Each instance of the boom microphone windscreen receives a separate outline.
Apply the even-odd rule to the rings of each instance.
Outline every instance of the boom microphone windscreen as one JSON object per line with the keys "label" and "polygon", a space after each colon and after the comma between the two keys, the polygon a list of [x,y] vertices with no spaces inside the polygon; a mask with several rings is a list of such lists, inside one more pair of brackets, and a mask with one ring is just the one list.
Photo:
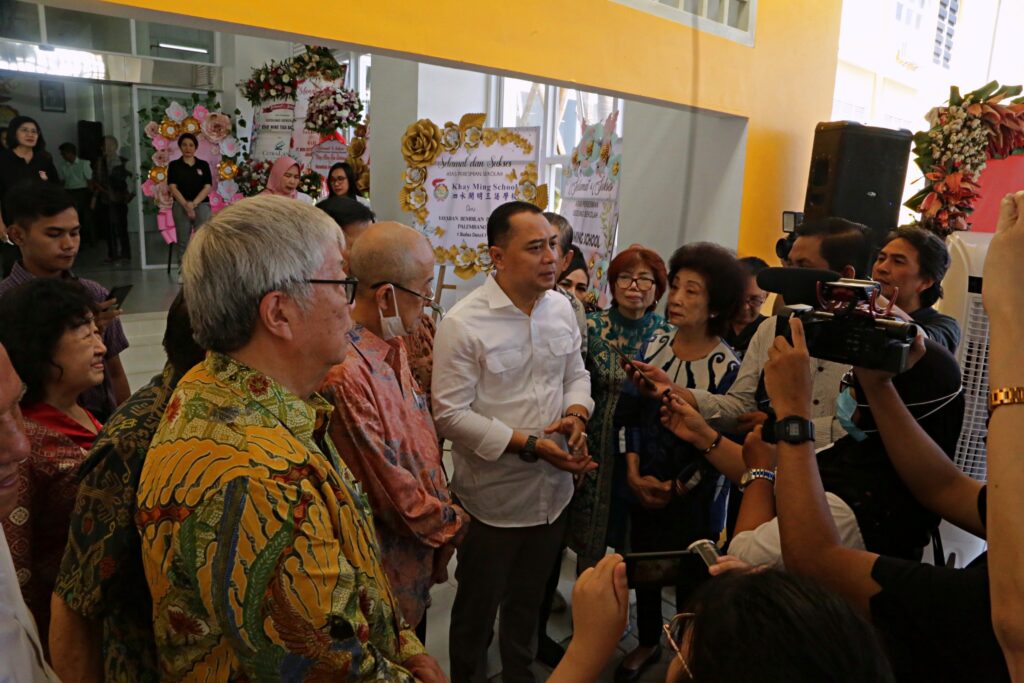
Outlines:
{"label": "boom microphone windscreen", "polygon": [[772,267],[763,270],[756,276],[758,286],[764,290],[779,294],[787,305],[800,304],[816,306],[818,302],[817,286],[819,282],[833,282],[842,278],[839,273],[829,270],[812,269],[802,268]]}

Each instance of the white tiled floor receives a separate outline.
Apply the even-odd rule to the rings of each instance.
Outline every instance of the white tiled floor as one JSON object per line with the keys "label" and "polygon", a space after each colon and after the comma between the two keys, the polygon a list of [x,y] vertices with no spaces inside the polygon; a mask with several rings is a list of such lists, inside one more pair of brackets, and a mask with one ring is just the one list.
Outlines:
{"label": "white tiled floor", "polygon": [[[166,313],[135,313],[121,316],[131,346],[122,356],[133,392],[141,387],[164,366],[164,352],[160,345],[165,324]],[[431,593],[432,605],[428,612],[427,649],[439,662],[447,673],[449,669],[449,638],[450,612],[457,586],[454,576],[454,570],[457,560],[457,554],[449,566],[449,581],[434,587]],[[563,558],[559,590],[570,605],[565,613],[552,615],[548,628],[548,634],[563,645],[567,644],[571,636],[571,597],[576,574],[575,570],[576,560],[574,554],[567,552]],[[631,610],[630,627],[620,643],[618,651],[598,681],[612,681],[615,667],[624,654],[636,645],[635,631],[635,613]],[[663,681],[670,658],[666,648],[660,661],[649,669],[640,680],[646,683]],[[497,640],[488,653],[488,673],[492,681],[501,681]],[[666,589],[663,604],[663,614],[667,620],[674,614],[672,592]],[[534,664],[538,682],[546,680],[551,670],[538,662]],[[153,286],[152,297],[161,298],[167,295],[158,293],[159,287]],[[152,272],[133,271],[144,276]],[[446,465],[451,472],[451,461],[446,461]]]}

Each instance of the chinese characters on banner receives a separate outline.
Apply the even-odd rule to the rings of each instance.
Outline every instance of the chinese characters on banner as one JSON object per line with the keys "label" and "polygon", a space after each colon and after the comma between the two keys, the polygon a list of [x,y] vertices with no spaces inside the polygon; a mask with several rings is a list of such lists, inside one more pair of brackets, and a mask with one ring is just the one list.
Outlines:
{"label": "chinese characters on banner", "polygon": [[619,210],[618,201],[622,139],[615,132],[618,112],[612,112],[603,123],[584,125],[580,142],[573,151],[570,164],[566,167],[560,213],[565,216],[573,227],[575,248],[580,250],[590,272],[591,294],[602,308],[607,304],[606,286],[607,270],[615,245]]}
{"label": "chinese characters on banner", "polygon": [[431,240],[438,264],[450,266],[458,277],[467,279],[489,270],[491,265],[487,246],[486,227],[488,217],[493,210],[505,202],[519,200],[531,202],[543,208],[547,202],[546,186],[538,186],[538,152],[539,128],[482,128],[484,115],[465,115],[459,124],[448,122],[443,129],[427,119],[421,120],[407,128],[402,147],[407,166],[400,196],[401,208],[414,216],[414,225]]}

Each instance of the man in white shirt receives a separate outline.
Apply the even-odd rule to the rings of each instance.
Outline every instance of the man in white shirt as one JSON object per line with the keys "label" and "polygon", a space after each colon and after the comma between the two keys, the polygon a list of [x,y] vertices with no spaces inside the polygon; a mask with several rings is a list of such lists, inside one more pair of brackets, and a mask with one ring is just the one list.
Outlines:
{"label": "man in white shirt", "polygon": [[[726,431],[746,432],[767,417],[757,409],[756,394],[760,377],[777,333],[778,317],[772,316],[761,323],[750,342],[736,379],[726,394],[718,395],[699,390],[677,389],[681,396],[698,410],[705,419]],[[790,265],[794,267],[832,270],[847,278],[863,277],[868,265],[871,249],[866,227],[841,218],[825,218],[807,220],[796,229],[797,236],[789,255]],[[811,358],[811,371],[813,379],[812,421],[815,429],[815,448],[824,448],[846,434],[835,418],[835,405],[843,375],[849,370],[849,366]],[[667,381],[657,369],[645,364],[639,364],[654,380]]]}
{"label": "man in white shirt", "polygon": [[538,615],[548,574],[563,541],[566,519],[564,512],[574,492],[573,476],[597,467],[587,454],[585,428],[592,406],[589,377],[580,354],[581,337],[568,300],[553,289],[558,272],[558,234],[534,205],[513,201],[497,208],[489,217],[487,229],[490,254],[496,274],[458,303],[439,326],[434,347],[433,404],[438,434],[453,441],[454,476],[451,487],[473,519],[458,552],[458,588],[451,615],[450,652],[452,683],[478,682],[486,680],[486,653],[496,614],[501,607],[499,634],[503,680],[507,683],[533,683],[530,667],[535,652]]}
{"label": "man in white shirt", "polygon": [[[7,542],[0,526],[0,680],[30,683],[57,682],[57,678],[45,661],[35,622],[24,601]],[[23,432],[18,404],[23,391],[23,384],[11,364],[6,350],[0,344],[0,518],[6,518],[15,508],[19,483],[18,465],[30,456],[28,439]]]}

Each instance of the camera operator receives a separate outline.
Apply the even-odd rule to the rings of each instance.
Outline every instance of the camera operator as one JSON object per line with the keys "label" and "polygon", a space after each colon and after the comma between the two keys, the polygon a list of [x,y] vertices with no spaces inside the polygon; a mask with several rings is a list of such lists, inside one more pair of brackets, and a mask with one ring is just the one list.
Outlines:
{"label": "camera operator", "polygon": [[[674,391],[699,410],[704,417],[726,432],[746,432],[766,418],[765,413],[757,411],[756,394],[760,376],[778,327],[779,317],[773,316],[760,325],[750,342],[736,380],[726,394],[718,395],[703,391],[675,387]],[[847,278],[863,277],[869,258],[870,246],[865,226],[839,218],[809,219],[796,228],[797,237],[789,254],[790,265],[800,268],[830,269]],[[835,419],[835,403],[842,378],[849,368],[844,365],[811,358],[809,365],[814,381],[811,415],[814,425],[816,446],[823,447],[842,437],[845,432]],[[663,390],[672,386],[668,376],[653,366],[637,362],[639,367]]]}
{"label": "camera operator", "polygon": [[960,338],[960,329],[956,320],[935,310],[933,306],[943,296],[942,281],[950,265],[950,256],[944,241],[935,234],[917,225],[907,225],[898,228],[888,235],[877,256],[872,269],[872,279],[880,283],[883,297],[892,302],[895,292],[895,313],[900,317],[918,324],[929,337],[955,355]]}
{"label": "camera operator", "polygon": [[[844,547],[829,513],[813,444],[779,441],[776,498],[783,556],[789,571],[818,580],[870,616],[884,638],[898,681],[1009,681],[1008,672],[993,631],[985,556],[963,569],[945,568]],[[898,392],[891,373],[856,369],[856,375],[893,466],[903,483],[922,505],[972,534],[985,536],[986,502],[985,486],[961,473],[911,414]],[[779,419],[794,418],[805,420],[811,415],[813,384],[802,322],[792,322],[793,344],[778,336],[774,341],[765,370],[766,387]],[[911,355],[911,364],[925,356],[925,345],[919,336]]]}

